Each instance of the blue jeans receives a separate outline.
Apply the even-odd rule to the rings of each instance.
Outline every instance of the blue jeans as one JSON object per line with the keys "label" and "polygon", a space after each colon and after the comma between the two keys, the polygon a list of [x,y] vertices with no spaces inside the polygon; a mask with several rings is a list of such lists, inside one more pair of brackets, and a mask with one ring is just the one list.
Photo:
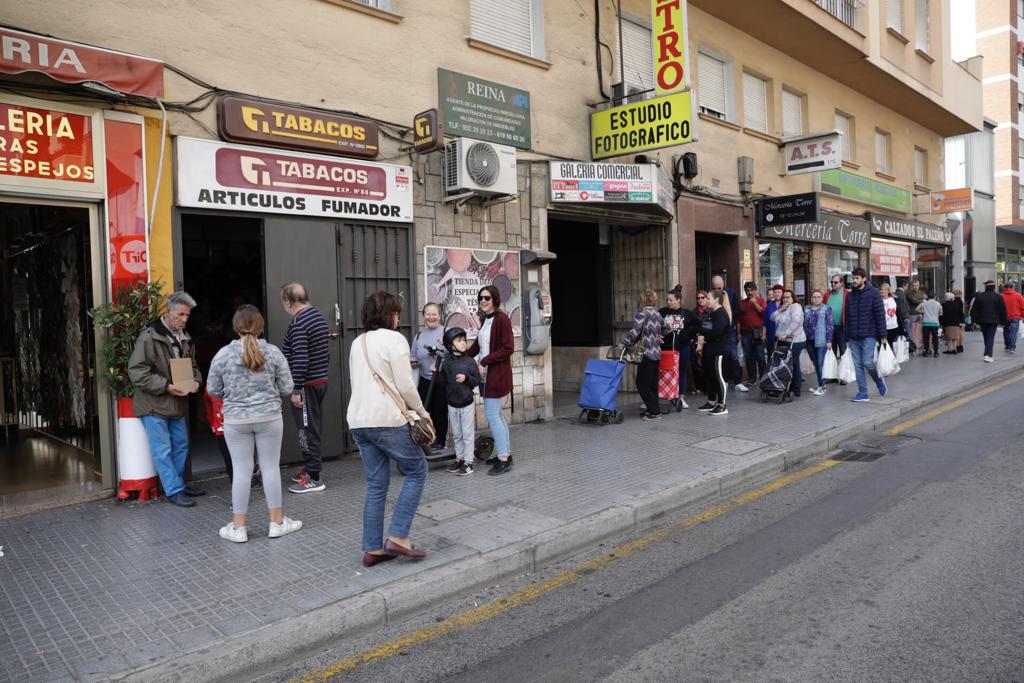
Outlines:
{"label": "blue jeans", "polygon": [[845,327],[842,325],[835,325],[833,329],[833,338],[832,347],[837,353],[841,357],[843,353],[845,353],[847,346],[847,338],[845,332]]}
{"label": "blue jeans", "polygon": [[1010,350],[1015,350],[1019,329],[1020,319],[1010,319],[1005,326],[1003,332],[1005,347]]}
{"label": "blue jeans", "polygon": [[407,425],[399,427],[357,428],[351,431],[352,437],[358,446],[367,481],[367,493],[364,505],[362,545],[364,552],[382,549],[384,545],[383,531],[386,501],[390,478],[390,460],[394,461],[405,475],[404,481],[393,513],[388,535],[400,538],[407,538],[427,479],[427,462],[422,449],[412,441]]}
{"label": "blue jeans", "polygon": [[807,346],[806,350],[814,366],[817,379],[817,387],[823,387],[825,383],[823,377],[823,366],[826,352],[831,352],[830,347],[826,346],[817,347],[815,346]]}
{"label": "blue jeans", "polygon": [[755,382],[766,372],[766,359],[764,353],[764,345],[763,341],[759,341],[755,342],[752,331],[742,335],[741,343],[744,355],[748,378],[748,382]]}
{"label": "blue jeans", "polygon": [[731,378],[730,383],[734,385],[742,381],[742,370],[738,358],[738,348],[739,344],[736,331],[736,328],[730,328],[727,333],[729,344],[729,352],[727,364]]}
{"label": "blue jeans", "polygon": [[850,339],[848,343],[854,363],[856,376],[859,392],[866,394],[867,390],[865,371],[869,373],[877,388],[880,384],[881,380],[875,369],[874,354],[877,342],[876,338],[866,338],[864,339]]}
{"label": "blue jeans", "polygon": [[[510,454],[510,442],[509,429],[502,412],[502,398],[483,398],[484,412],[493,438],[495,442],[495,454],[502,459]],[[483,388],[481,385],[481,394]]]}
{"label": "blue jeans", "polygon": [[189,448],[188,436],[185,417],[171,419],[149,415],[140,418],[147,435],[155,468],[159,477],[165,496],[172,496],[184,490],[183,475]]}
{"label": "blue jeans", "polygon": [[801,394],[803,379],[803,375],[800,365],[800,359],[805,346],[805,342],[795,342],[791,344],[792,353],[791,358],[791,365],[793,376],[791,387],[792,393],[797,396]]}

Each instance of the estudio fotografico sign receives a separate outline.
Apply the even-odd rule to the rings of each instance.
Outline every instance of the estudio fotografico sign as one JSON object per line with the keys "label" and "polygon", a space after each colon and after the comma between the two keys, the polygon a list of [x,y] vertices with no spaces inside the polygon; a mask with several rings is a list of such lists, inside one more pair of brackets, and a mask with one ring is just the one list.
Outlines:
{"label": "estudio fotografico sign", "polygon": [[683,144],[695,141],[691,91],[684,91],[662,97],[605,109],[591,114],[591,152],[593,160],[598,160]]}
{"label": "estudio fotografico sign", "polygon": [[179,206],[337,218],[352,218],[409,223],[414,218],[410,167],[281,151],[191,138],[177,137],[177,198]]}
{"label": "estudio fotografico sign", "polygon": [[653,204],[659,202],[657,176],[657,167],[653,164],[621,164],[563,161],[549,161],[550,192],[551,202],[617,203],[640,203]]}
{"label": "estudio fotografico sign", "polygon": [[327,113],[311,109],[278,104],[257,99],[232,95],[221,98],[218,104],[218,126],[221,137],[232,142],[251,143],[353,157],[374,158],[379,154],[379,129],[376,123],[361,118]]}
{"label": "estudio fotografico sign", "polygon": [[438,86],[438,102],[446,133],[453,136],[470,138],[527,149],[532,147],[530,93],[524,90],[440,68],[437,72]]}
{"label": "estudio fotografico sign", "polygon": [[756,201],[757,211],[757,226],[772,226],[787,225],[799,223],[817,223],[819,219],[819,206],[817,192],[806,193],[761,199]]}
{"label": "estudio fotografico sign", "polygon": [[869,221],[862,219],[822,211],[819,221],[787,225],[757,226],[760,237],[798,241],[824,243],[854,249],[867,249],[871,243],[871,229]]}
{"label": "estudio fotografico sign", "polygon": [[520,336],[522,323],[520,265],[520,255],[518,251],[503,251],[426,246],[424,250],[425,272],[425,289],[427,301],[438,303],[442,310],[442,324],[446,327],[460,327],[466,330],[469,338],[476,338],[481,323],[477,315],[478,305],[477,297],[481,286],[494,285],[501,295],[501,309],[511,318],[514,335]]}

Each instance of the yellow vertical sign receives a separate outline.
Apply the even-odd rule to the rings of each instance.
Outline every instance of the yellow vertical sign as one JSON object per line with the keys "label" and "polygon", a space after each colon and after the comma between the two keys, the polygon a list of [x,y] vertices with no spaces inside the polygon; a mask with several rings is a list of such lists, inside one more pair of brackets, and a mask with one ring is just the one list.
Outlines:
{"label": "yellow vertical sign", "polygon": [[658,97],[687,88],[690,80],[687,41],[687,0],[651,0],[652,38],[655,89]]}

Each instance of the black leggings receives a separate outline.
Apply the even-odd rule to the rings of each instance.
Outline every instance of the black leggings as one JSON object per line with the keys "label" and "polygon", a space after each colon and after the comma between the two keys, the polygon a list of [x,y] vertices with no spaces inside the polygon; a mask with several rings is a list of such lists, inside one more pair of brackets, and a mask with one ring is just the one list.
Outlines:
{"label": "black leggings", "polygon": [[708,403],[726,405],[727,385],[723,376],[723,354],[705,352],[702,361],[704,372],[704,382]]}
{"label": "black leggings", "polygon": [[660,414],[660,405],[658,397],[658,373],[659,361],[644,357],[641,363],[637,366],[636,377],[636,385],[639,392],[649,414]]}
{"label": "black leggings", "polygon": [[923,353],[928,354],[930,346],[932,348],[933,352],[937,354],[939,349],[939,326],[922,326],[923,338]]}

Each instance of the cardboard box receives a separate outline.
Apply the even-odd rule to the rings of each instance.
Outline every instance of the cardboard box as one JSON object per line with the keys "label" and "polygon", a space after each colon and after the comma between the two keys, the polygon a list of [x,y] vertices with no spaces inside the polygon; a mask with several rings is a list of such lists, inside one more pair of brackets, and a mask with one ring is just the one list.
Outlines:
{"label": "cardboard box", "polygon": [[191,358],[170,358],[171,384],[180,390],[188,392],[192,390],[194,386],[194,377],[192,369],[192,362]]}

